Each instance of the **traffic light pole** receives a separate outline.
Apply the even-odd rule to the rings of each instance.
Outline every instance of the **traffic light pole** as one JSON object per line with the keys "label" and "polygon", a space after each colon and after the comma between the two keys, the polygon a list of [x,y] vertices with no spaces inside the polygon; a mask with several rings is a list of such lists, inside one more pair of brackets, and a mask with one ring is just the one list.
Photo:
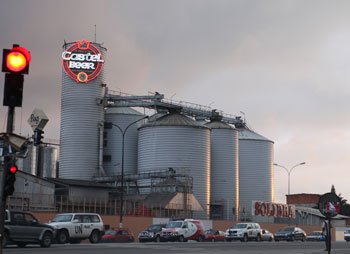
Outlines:
{"label": "traffic light pole", "polygon": [[[4,159],[2,166],[2,175],[0,193],[0,254],[4,253],[3,252],[3,241],[4,231],[5,217],[6,201],[6,197],[4,197],[4,188],[6,181],[6,177],[7,177],[6,173],[5,166],[11,159],[9,156],[5,156]],[[11,106],[8,107],[7,133],[13,133],[15,107]]]}
{"label": "traffic light pole", "polygon": [[38,177],[42,177],[41,161],[41,146],[39,143],[36,147],[36,174]]}

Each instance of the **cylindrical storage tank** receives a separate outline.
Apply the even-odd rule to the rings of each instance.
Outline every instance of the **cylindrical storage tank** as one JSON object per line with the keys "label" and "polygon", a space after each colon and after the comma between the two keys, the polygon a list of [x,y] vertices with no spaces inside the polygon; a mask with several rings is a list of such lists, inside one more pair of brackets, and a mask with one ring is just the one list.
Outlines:
{"label": "cylindrical storage tank", "polygon": [[42,177],[53,178],[57,177],[56,176],[56,168],[58,157],[58,151],[57,147],[50,146],[46,146],[41,148],[41,160],[42,164],[41,165],[42,173]]}
{"label": "cylindrical storage tank", "polygon": [[19,169],[20,170],[30,174],[35,175],[36,173],[36,155],[37,147],[36,147],[32,144],[31,144],[27,146],[28,150],[28,153],[26,158],[18,158],[17,161],[17,165]]}
{"label": "cylindrical storage tank", "polygon": [[[206,124],[207,127],[211,128],[211,204],[222,204],[222,211],[223,219],[227,220],[231,220],[236,217],[238,209],[239,191],[239,180],[238,157],[238,131],[233,127],[225,123],[218,121],[214,121]],[[235,217],[233,213],[233,208],[235,212]]]}
{"label": "cylindrical storage tank", "polygon": [[274,174],[273,170],[274,142],[250,130],[246,127],[239,127],[239,199],[241,211],[240,216],[246,218],[251,217],[252,201],[257,201],[274,202]]}
{"label": "cylindrical storage tank", "polygon": [[99,156],[101,128],[103,128],[104,115],[103,106],[103,68],[105,53],[106,49],[99,44],[90,42],[84,41],[80,42],[64,44],[62,56],[63,63],[62,80],[61,113],[60,144],[60,155],[59,178],[90,180],[95,176],[100,175],[99,168],[103,163]]}
{"label": "cylindrical storage tank", "polygon": [[[209,210],[208,208],[210,200],[210,129],[183,115],[178,113],[173,113],[164,116],[155,121],[150,122],[146,124],[139,129],[138,151],[138,173],[144,173],[171,168],[187,168],[189,176],[193,177],[193,193],[203,207],[204,211],[193,213],[203,218],[208,216]],[[150,185],[150,181],[141,180],[139,185]]]}
{"label": "cylindrical storage tank", "polygon": [[[108,108],[105,112],[105,122],[112,123],[109,128],[105,127],[104,134],[104,147],[103,152],[104,158],[103,167],[107,176],[120,175],[122,171],[122,142],[123,136],[121,130],[124,131],[130,124],[130,126],[125,133],[124,140],[124,174],[137,174],[137,145],[138,133],[137,129],[141,126],[143,122],[142,120],[133,124],[132,123],[144,117],[141,113],[131,108],[123,107],[113,108]],[[120,131],[117,126],[121,127]]]}

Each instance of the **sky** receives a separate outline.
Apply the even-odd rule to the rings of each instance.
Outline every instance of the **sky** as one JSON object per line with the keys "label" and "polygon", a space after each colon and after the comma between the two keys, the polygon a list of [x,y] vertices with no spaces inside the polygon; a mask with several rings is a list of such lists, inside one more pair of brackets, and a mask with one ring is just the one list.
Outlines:
{"label": "sky", "polygon": [[[289,169],[303,161],[307,164],[295,167],[291,174],[291,194],[302,193],[327,193],[334,184],[337,193],[350,201],[350,155],[350,71],[350,1],[290,0],[281,1],[277,0],[126,0],[76,1],[30,0],[0,0],[0,48],[10,48],[16,43],[30,50],[32,57],[29,75],[25,76],[22,108],[16,108],[15,132],[24,136],[31,135],[32,131],[27,121],[34,108],[42,108],[50,120],[45,128],[45,138],[59,139],[62,65],[61,54],[64,41],[71,42],[84,39],[94,41],[96,24],[96,41],[106,47],[105,77],[108,89],[143,96],[156,91],[174,100],[190,102],[203,105],[245,118],[249,126],[258,133],[274,141],[274,161]],[[275,166],[275,201],[284,203],[287,192],[288,173],[282,168]],[[0,127],[2,132],[6,131],[7,107],[0,106]],[[3,91],[4,73],[0,77],[0,90]]]}

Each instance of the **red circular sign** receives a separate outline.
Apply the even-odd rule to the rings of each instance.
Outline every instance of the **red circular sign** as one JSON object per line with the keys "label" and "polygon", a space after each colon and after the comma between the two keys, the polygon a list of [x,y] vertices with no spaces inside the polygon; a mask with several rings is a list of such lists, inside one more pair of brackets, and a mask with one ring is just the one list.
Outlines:
{"label": "red circular sign", "polygon": [[103,56],[96,46],[84,40],[80,42],[78,41],[65,50],[62,54],[63,63],[63,67],[67,75],[76,81],[86,83],[92,80],[97,77],[100,73],[102,69],[104,62]]}

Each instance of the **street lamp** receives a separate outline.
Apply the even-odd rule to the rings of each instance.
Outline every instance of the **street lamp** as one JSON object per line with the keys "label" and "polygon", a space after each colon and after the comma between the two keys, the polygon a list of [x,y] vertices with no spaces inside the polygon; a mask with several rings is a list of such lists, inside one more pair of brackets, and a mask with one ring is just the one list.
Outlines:
{"label": "street lamp", "polygon": [[281,167],[285,169],[288,175],[288,195],[290,195],[290,175],[293,169],[298,166],[306,164],[305,162],[302,162],[298,164],[289,169],[289,170],[285,167],[276,163],[273,164],[276,166]]}
{"label": "street lamp", "polygon": [[121,176],[121,196],[120,215],[120,228],[124,227],[123,226],[123,221],[122,223],[123,217],[123,207],[124,199],[123,201],[124,185],[124,152],[125,136],[126,132],[130,126],[131,126],[136,123],[149,117],[150,116],[146,116],[144,117],[139,119],[129,124],[124,130],[119,126],[118,125],[113,123],[108,123],[118,128],[122,135],[122,166],[121,164],[122,169]]}

